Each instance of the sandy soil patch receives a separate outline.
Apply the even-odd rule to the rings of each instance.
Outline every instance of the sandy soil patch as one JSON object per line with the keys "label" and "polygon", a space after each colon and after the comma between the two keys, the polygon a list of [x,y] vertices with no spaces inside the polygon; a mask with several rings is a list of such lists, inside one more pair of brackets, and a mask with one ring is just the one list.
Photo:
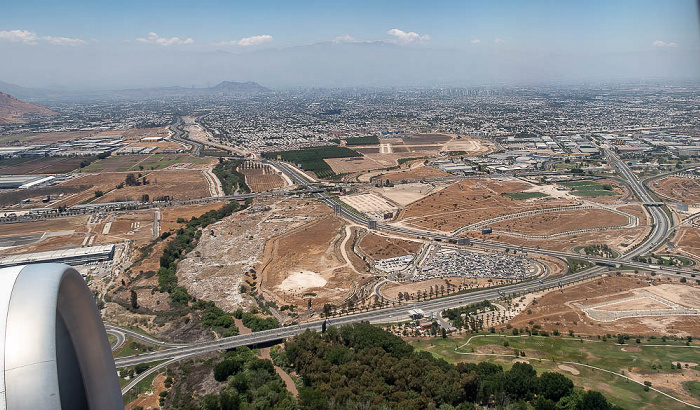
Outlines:
{"label": "sandy soil patch", "polygon": [[376,213],[378,214],[388,212],[394,212],[398,211],[398,207],[385,199],[373,193],[366,193],[364,194],[357,194],[344,196],[340,196],[340,200],[361,212],[370,213]]}
{"label": "sandy soil patch", "polygon": [[661,310],[665,309],[670,310],[671,308],[667,305],[650,298],[646,297],[617,303],[613,303],[595,308],[595,310],[616,311],[645,310]]}
{"label": "sandy soil patch", "polygon": [[410,183],[406,184],[401,184],[391,187],[374,188],[373,191],[401,206],[405,206],[411,203],[422,199],[433,192],[434,190],[439,189],[437,185],[425,183]]}
{"label": "sandy soil patch", "polygon": [[309,271],[299,271],[301,272],[288,273],[287,276],[278,287],[281,290],[285,292],[292,292],[290,291],[299,292],[308,289],[326,286],[327,280],[317,273]]}
{"label": "sandy soil patch", "polygon": [[580,371],[573,367],[568,365],[561,364],[557,366],[559,367],[558,368],[563,371],[568,372],[574,375],[579,375],[580,373]]}

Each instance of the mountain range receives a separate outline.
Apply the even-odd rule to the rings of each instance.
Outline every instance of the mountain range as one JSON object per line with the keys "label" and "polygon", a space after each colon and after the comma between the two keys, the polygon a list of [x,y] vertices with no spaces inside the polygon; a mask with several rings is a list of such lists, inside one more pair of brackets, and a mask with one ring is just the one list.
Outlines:
{"label": "mountain range", "polygon": [[5,82],[0,81],[0,92],[14,95],[20,98],[35,101],[59,99],[111,98],[136,99],[168,98],[179,97],[227,97],[246,96],[269,93],[271,90],[254,82],[240,82],[224,81],[212,87],[205,87],[201,88],[176,86],[170,87],[138,88],[115,90],[93,91],[79,91],[33,88],[28,88]]}

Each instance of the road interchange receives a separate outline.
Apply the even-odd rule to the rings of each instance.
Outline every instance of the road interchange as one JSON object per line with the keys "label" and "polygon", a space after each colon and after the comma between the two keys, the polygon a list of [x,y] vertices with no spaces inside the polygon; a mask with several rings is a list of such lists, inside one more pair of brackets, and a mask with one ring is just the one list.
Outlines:
{"label": "road interchange", "polygon": [[[595,266],[579,272],[542,280],[532,280],[503,286],[447,296],[420,302],[408,303],[393,307],[357,313],[330,319],[330,324],[336,326],[364,321],[372,323],[384,323],[404,320],[409,317],[409,310],[417,308],[431,312],[439,312],[445,309],[491,299],[497,299],[508,295],[521,294],[560,287],[594,277],[606,272],[608,267],[623,263],[634,268],[649,269],[649,265],[631,261],[636,256],[641,255],[653,249],[661,243],[671,231],[671,222],[666,213],[657,206],[647,206],[653,219],[652,231],[642,244],[629,253],[616,259],[579,255],[575,257],[606,266]],[[224,350],[246,345],[254,345],[278,341],[308,331],[319,331],[324,320],[317,320],[286,327],[236,336],[132,356],[114,359],[117,367],[122,367],[162,360],[179,360],[218,350]],[[340,215],[356,223],[367,226],[369,219],[342,206],[324,191],[314,190],[314,185],[295,169],[282,162],[263,160],[262,162],[276,166],[302,188],[330,207],[336,209]],[[610,151],[606,151],[607,156],[629,183],[635,194],[644,202],[652,203],[653,199],[646,189],[626,165]],[[450,241],[457,238],[449,235],[397,227],[377,222],[377,229],[410,235],[426,239]],[[527,247],[516,247],[519,251],[537,253],[560,258],[572,257],[572,254]],[[473,240],[471,244],[497,249],[513,248],[513,246],[494,242]],[[691,274],[690,270],[678,268],[664,268],[667,272],[678,274]]]}

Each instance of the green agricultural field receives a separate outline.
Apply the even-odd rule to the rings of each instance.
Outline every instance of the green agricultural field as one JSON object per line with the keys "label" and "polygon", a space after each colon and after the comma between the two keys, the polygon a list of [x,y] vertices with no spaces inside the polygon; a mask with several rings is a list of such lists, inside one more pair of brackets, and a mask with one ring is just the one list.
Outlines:
{"label": "green agricultural field", "polygon": [[327,146],[325,147],[319,147],[300,150],[273,152],[265,153],[265,157],[275,159],[279,156],[284,160],[295,164],[299,164],[304,170],[314,172],[320,178],[331,178],[336,175],[328,164],[323,160],[327,158],[336,158],[357,157],[361,156],[361,154],[349,148],[333,146]]}
{"label": "green agricultural field", "polygon": [[[526,352],[519,358],[529,362],[538,372],[551,371],[561,372],[571,379],[577,387],[599,390],[615,404],[628,409],[651,409],[657,407],[668,409],[680,409],[688,407],[655,391],[644,391],[644,387],[623,377],[631,371],[644,374],[661,374],[675,377],[692,370],[671,368],[671,361],[697,362],[698,346],[686,347],[680,342],[667,342],[670,346],[650,346],[663,344],[660,339],[650,340],[642,339],[640,345],[631,337],[625,345],[618,345],[616,337],[607,341],[589,340],[569,337],[505,336],[488,334],[474,337],[466,344],[471,336],[460,336],[445,339],[439,338],[412,341],[411,345],[417,350],[423,350],[452,363],[489,361],[500,365],[507,369],[512,366],[516,350]],[[700,393],[700,382],[696,385],[684,386],[688,391]],[[559,364],[578,370],[578,375],[560,369]],[[679,396],[671,391],[664,391],[672,396]],[[481,354],[475,355],[477,349]],[[611,374],[604,370],[619,374]]]}
{"label": "green agricultural field", "polygon": [[572,181],[559,183],[562,185],[572,189],[572,194],[577,196],[584,197],[612,196],[620,194],[614,191],[612,186],[608,184],[601,184],[597,182],[589,180],[585,180],[583,181]]}
{"label": "green agricultural field", "polygon": [[375,145],[379,144],[379,141],[377,136],[365,136],[363,137],[348,138],[344,141],[346,141],[346,145],[350,146],[371,145]]}
{"label": "green agricultural field", "polygon": [[502,195],[514,200],[523,200],[535,198],[547,197],[549,195],[539,192],[518,192],[516,193],[503,193]]}

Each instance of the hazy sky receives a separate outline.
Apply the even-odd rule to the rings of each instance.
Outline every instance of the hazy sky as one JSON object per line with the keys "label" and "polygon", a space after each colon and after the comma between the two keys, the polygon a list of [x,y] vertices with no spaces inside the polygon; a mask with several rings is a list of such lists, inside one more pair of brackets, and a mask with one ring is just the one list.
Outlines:
{"label": "hazy sky", "polygon": [[[696,1],[669,0],[659,1],[491,1],[233,1],[25,1],[6,1],[0,14],[0,80],[28,86],[58,86],[92,88],[175,85],[204,85],[224,80],[249,80],[277,86],[312,85],[428,85],[560,80],[659,78],[698,78],[700,74],[700,39],[698,7]],[[378,65],[397,71],[385,73]]]}

